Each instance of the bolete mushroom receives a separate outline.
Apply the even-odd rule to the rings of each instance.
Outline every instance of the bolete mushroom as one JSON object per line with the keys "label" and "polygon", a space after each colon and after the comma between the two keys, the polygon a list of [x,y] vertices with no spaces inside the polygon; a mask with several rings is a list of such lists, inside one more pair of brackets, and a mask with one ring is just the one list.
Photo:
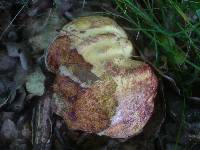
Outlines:
{"label": "bolete mushroom", "polygon": [[114,138],[128,138],[141,132],[151,116],[154,108],[154,100],[157,93],[157,89],[158,81],[153,71],[149,65],[141,61],[132,60],[133,47],[124,30],[113,20],[107,17],[99,16],[89,16],[87,17],[81,17],[76,19],[64,26],[59,35],[50,45],[46,53],[45,60],[47,68],[56,75],[53,87],[53,99],[56,105],[55,112],[59,115],[64,118],[69,128],[75,130],[80,130],[101,135],[105,135]]}

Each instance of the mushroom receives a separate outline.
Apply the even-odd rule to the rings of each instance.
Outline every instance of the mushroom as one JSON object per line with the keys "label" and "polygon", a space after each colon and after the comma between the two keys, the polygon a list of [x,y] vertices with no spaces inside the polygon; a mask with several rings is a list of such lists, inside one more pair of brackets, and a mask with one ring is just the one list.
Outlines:
{"label": "mushroom", "polygon": [[153,112],[154,108],[154,102],[157,90],[158,81],[151,67],[147,64],[141,61],[133,60],[131,58],[134,49],[125,32],[115,21],[107,17],[101,16],[90,16],[86,17],[81,17],[76,19],[64,26],[60,33],[60,35],[50,44],[45,56],[45,60],[48,70],[56,74],[56,76],[53,87],[53,98],[55,105],[55,112],[63,118],[71,130],[81,130],[90,133],[94,133],[100,135],[105,135],[114,138],[128,138],[133,136],[139,134],[147,123]]}

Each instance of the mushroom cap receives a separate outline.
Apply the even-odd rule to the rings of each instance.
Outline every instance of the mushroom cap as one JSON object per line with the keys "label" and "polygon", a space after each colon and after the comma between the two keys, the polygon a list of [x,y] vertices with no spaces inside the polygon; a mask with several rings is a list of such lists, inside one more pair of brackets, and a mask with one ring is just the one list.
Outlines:
{"label": "mushroom cap", "polygon": [[[54,86],[54,92],[59,96],[60,96],[66,107],[62,110],[65,110],[61,114],[67,123],[68,127],[75,130],[82,130],[87,132],[96,133],[100,135],[104,135],[109,136],[113,138],[127,138],[140,133],[152,114],[154,106],[154,99],[156,95],[157,85],[157,79],[149,65],[144,63],[130,60],[132,65],[126,67],[122,66],[113,65],[113,63],[107,64],[107,72],[103,74],[100,78],[94,82],[87,88],[83,88],[78,84],[73,81],[68,77],[62,76],[57,76]],[[137,65],[133,67],[134,63]]]}
{"label": "mushroom cap", "polygon": [[120,26],[110,18],[99,16],[90,16],[76,19],[67,25],[61,30],[61,34],[50,44],[45,57],[45,61],[48,69],[56,74],[56,78],[54,82],[53,89],[54,94],[53,99],[55,103],[55,112],[59,115],[63,117],[70,129],[86,131],[86,132],[109,136],[113,138],[128,138],[141,132],[151,116],[154,108],[154,100],[157,93],[157,89],[158,81],[151,67],[147,64],[143,62],[130,59],[131,56],[134,49],[126,34]]}

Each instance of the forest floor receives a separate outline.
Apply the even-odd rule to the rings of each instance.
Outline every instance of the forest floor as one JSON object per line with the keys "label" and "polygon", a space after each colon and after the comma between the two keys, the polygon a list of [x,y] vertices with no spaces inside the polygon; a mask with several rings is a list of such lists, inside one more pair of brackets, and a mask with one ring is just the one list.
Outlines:
{"label": "forest floor", "polygon": [[[200,150],[200,3],[198,0],[194,1],[180,0],[141,0],[139,1],[127,0],[26,0],[1,0],[0,3],[0,150],[27,150],[31,149],[60,150],[78,149],[117,150]],[[155,70],[159,78],[159,96],[153,116],[141,134],[127,140],[120,140],[88,134],[78,131],[70,131],[62,119],[51,112],[50,107],[50,102],[40,90],[35,91],[43,96],[39,96],[30,93],[27,89],[28,82],[37,82],[29,79],[34,76],[40,74],[39,80],[43,82],[54,75],[45,72],[44,59],[44,52],[53,39],[58,35],[60,30],[65,24],[78,17],[88,15],[104,15],[112,18],[125,29],[134,45],[136,53],[133,59],[141,59],[151,65]],[[41,71],[45,73],[41,75]]]}

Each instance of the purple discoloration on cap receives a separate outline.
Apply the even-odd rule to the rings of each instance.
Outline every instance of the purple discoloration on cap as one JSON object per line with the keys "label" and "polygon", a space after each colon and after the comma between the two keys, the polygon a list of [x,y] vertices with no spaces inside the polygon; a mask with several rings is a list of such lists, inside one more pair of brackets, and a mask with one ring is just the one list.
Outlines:
{"label": "purple discoloration on cap", "polygon": [[68,115],[70,119],[70,120],[75,121],[77,120],[77,117],[75,112],[69,112]]}

